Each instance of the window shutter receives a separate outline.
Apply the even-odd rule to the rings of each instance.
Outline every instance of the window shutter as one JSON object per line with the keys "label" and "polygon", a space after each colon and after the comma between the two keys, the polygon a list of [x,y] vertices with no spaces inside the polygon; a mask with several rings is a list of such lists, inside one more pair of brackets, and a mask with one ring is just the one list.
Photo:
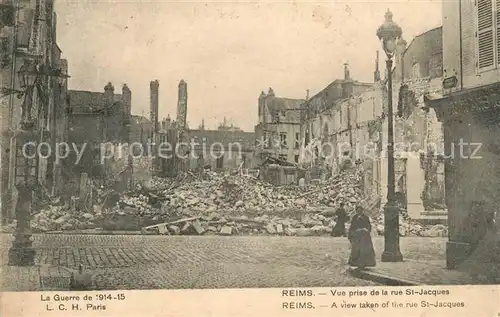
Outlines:
{"label": "window shutter", "polygon": [[493,12],[493,0],[477,0],[477,7],[478,31],[477,35],[478,39],[478,65],[479,69],[481,69],[489,67],[494,66],[495,62],[494,32],[493,25],[494,25]]}

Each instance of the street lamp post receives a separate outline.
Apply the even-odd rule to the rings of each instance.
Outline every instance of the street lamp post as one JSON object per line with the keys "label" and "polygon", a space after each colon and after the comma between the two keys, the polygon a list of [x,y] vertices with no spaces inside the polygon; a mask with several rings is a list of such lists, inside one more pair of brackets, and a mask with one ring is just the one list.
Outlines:
{"label": "street lamp post", "polygon": [[35,252],[32,246],[30,220],[31,218],[32,192],[37,182],[38,161],[35,154],[27,151],[36,152],[33,146],[26,146],[36,142],[37,138],[34,128],[34,122],[31,116],[33,91],[37,80],[38,79],[36,65],[33,61],[26,59],[18,72],[19,81],[24,99],[22,104],[20,128],[15,134],[14,139],[15,160],[16,164],[15,169],[15,185],[18,193],[15,213],[16,225],[12,246],[9,250],[9,265],[29,266],[34,264]]}
{"label": "street lamp post", "polygon": [[13,139],[15,155],[15,185],[18,193],[15,213],[16,227],[14,234],[14,240],[8,254],[9,258],[9,265],[25,266],[34,265],[35,251],[32,247],[31,232],[31,228],[30,224],[33,195],[33,190],[38,183],[38,160],[36,150],[36,144],[40,140],[35,130],[35,121],[32,117],[33,93],[34,88],[42,78],[42,76],[67,78],[70,77],[60,72],[48,71],[43,69],[33,60],[26,58],[18,73],[20,88],[19,96],[24,97],[21,110],[21,117],[20,128],[15,134]]}
{"label": "street lamp post", "polygon": [[402,30],[397,24],[392,21],[393,14],[388,10],[385,15],[385,22],[377,29],[377,36],[382,42],[383,48],[387,56],[386,67],[388,74],[388,78],[387,82],[388,88],[388,107],[387,111],[388,123],[388,142],[387,146],[388,162],[388,181],[387,202],[384,208],[384,251],[381,258],[382,262],[399,262],[404,260],[400,251],[399,238],[399,209],[394,199],[395,189],[394,143],[394,135],[392,95],[392,74],[393,58],[396,48],[396,44],[402,34]]}

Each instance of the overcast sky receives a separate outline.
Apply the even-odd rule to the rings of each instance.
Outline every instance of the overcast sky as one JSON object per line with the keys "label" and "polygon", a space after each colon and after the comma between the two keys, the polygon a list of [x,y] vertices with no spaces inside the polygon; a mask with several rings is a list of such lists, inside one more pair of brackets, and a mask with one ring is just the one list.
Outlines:
{"label": "overcast sky", "polygon": [[[70,89],[101,91],[109,80],[115,85],[115,92],[120,93],[123,83],[127,83],[132,92],[132,113],[149,116],[149,81],[158,79],[160,83],[160,118],[170,115],[175,118],[178,82],[183,78],[188,84],[188,121],[191,128],[196,128],[204,117],[206,127],[215,128],[225,117],[247,131],[252,131],[257,121],[257,99],[261,91],[272,87],[278,97],[305,98],[307,88],[313,96],[334,79],[343,77],[343,63],[349,62],[352,79],[369,82],[373,81],[375,54],[381,48],[375,33],[377,28],[383,21],[385,12],[389,7],[394,15],[394,21],[403,28],[403,37],[410,43],[413,37],[441,24],[441,0],[341,1],[208,1],[110,1],[58,0],[56,4],[58,19],[58,42],[69,63]],[[381,52],[381,70],[383,74],[383,53]]]}

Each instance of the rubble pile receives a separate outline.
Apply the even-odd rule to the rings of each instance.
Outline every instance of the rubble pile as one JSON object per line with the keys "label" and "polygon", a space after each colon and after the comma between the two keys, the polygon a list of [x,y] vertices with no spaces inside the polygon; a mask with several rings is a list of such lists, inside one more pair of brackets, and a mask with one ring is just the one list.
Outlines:
{"label": "rubble pile", "polygon": [[[399,223],[399,230],[400,236],[411,236],[434,237],[448,237],[448,227],[442,224],[430,225],[423,225],[404,216],[400,216]],[[384,215],[380,213],[380,215],[372,219],[372,225],[377,235],[384,235]]]}
{"label": "rubble pile", "polygon": [[51,206],[43,208],[41,211],[33,215],[31,222],[31,227],[34,232],[42,232],[62,230],[82,230],[95,228],[99,221],[100,213],[78,212],[73,208],[69,208],[71,207],[64,205],[62,206]]}
{"label": "rubble pile", "polygon": [[[32,217],[31,225],[34,231],[43,232],[58,230],[79,230],[100,228],[104,230],[128,230],[141,231],[146,234],[191,235],[263,235],[315,236],[330,234],[335,223],[335,211],[341,201],[345,203],[346,210],[351,213],[356,205],[366,203],[360,184],[362,179],[361,172],[355,169],[349,169],[326,181],[300,186],[273,186],[249,176],[208,174],[202,177],[191,173],[187,173],[175,179],[153,178],[131,192],[119,195],[110,191],[96,189],[97,203],[91,208],[78,208],[73,204],[48,204]],[[404,236],[446,236],[446,226],[423,226],[401,219],[400,234]],[[372,215],[373,233],[383,235],[383,215]]]}
{"label": "rubble pile", "polygon": [[[143,234],[182,235],[275,235],[298,236],[313,236],[330,235],[335,224],[335,217],[329,216],[327,212],[315,214],[306,214],[299,218],[283,217],[276,216],[272,217],[266,215],[254,217],[242,216],[223,216],[215,212],[210,215],[180,219],[176,221],[147,226],[142,228]],[[447,237],[447,228],[443,225],[430,225],[424,226],[419,224],[406,221],[401,221],[400,230],[400,236]],[[382,236],[384,232],[383,219],[381,224],[380,219],[376,219],[372,224],[372,234]],[[346,230],[349,230],[349,224],[346,224]]]}
{"label": "rubble pile", "polygon": [[[209,178],[204,180],[185,181],[176,186],[163,179],[155,179],[151,182],[149,190],[162,199],[164,208],[177,210],[190,215],[196,215],[209,214],[216,210],[226,212],[253,211],[258,214],[262,212],[274,214],[280,214],[285,211],[296,210],[320,211],[326,207],[336,207],[341,199],[348,207],[356,205],[364,199],[359,183],[361,179],[361,175],[355,171],[346,171],[341,174],[323,183],[299,187],[295,185],[291,186],[275,186],[259,181],[253,177],[227,176],[211,174]],[[131,202],[129,198],[124,198],[125,204],[133,206],[136,202]]]}
{"label": "rubble pile", "polygon": [[218,213],[214,212],[210,215],[200,216],[181,219],[171,222],[152,225],[142,228],[143,233],[170,235],[222,235],[226,236],[235,235],[276,235],[299,236],[313,236],[326,235],[330,234],[335,223],[331,217],[327,217],[320,214],[307,214],[299,219],[278,217],[278,216],[271,217],[267,215],[252,217],[244,216],[224,216]]}

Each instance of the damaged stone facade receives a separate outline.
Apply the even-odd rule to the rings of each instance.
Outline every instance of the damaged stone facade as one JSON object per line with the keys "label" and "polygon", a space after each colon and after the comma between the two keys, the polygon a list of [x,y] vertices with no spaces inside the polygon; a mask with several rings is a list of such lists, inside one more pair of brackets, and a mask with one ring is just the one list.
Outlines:
{"label": "damaged stone facade", "polygon": [[115,171],[123,164],[116,161],[128,160],[128,151],[123,151],[122,157],[118,158],[118,151],[114,150],[114,154],[105,159],[101,159],[102,147],[109,143],[116,149],[122,144],[126,144],[130,141],[131,101],[131,92],[127,85],[122,86],[122,94],[115,94],[113,85],[109,82],[104,88],[104,92],[76,91],[69,91],[70,113],[70,126],[68,139],[70,144],[74,143],[82,152],[81,161],[77,164],[72,164],[78,154],[73,151],[67,159],[67,172],[73,175],[69,185],[70,190],[68,194],[72,195],[81,188],[81,176],[84,172],[90,180],[102,185],[104,185],[115,180],[117,176],[123,174],[123,168],[120,168],[120,172]]}
{"label": "damaged stone facade", "polygon": [[254,133],[250,132],[225,130],[221,127],[217,130],[193,129],[187,132],[190,144],[195,144],[190,153],[188,160],[188,164],[189,170],[198,170],[209,166],[211,170],[216,171],[235,169],[241,168],[246,169],[252,167],[254,146]]}
{"label": "damaged stone facade", "polygon": [[[3,222],[9,221],[13,219],[17,197],[16,178],[18,173],[17,168],[19,161],[15,149],[17,145],[14,137],[20,126],[22,105],[24,98],[17,93],[23,89],[20,84],[19,71],[25,61],[32,61],[34,55],[39,56],[38,66],[44,65],[44,69],[48,69],[68,75],[68,63],[66,59],[61,58],[62,52],[57,42],[57,15],[55,11],[53,1],[38,2],[23,0],[15,1],[2,1],[2,14],[4,14],[0,28],[0,80],[2,89],[0,101],[0,122],[1,144],[0,158],[1,164],[0,174],[1,186],[1,213]],[[65,135],[68,127],[67,108],[67,80],[60,80],[53,76],[47,76],[35,84],[32,98],[31,117],[35,122],[36,133],[40,136],[36,141],[37,143],[46,142],[50,144],[66,141]],[[55,163],[52,157],[38,159],[38,181],[39,185],[38,196],[57,195],[65,187],[66,177],[63,172],[63,167]],[[14,10],[18,6],[19,11]]]}
{"label": "damaged stone facade", "polygon": [[258,99],[258,106],[259,122],[255,127],[255,164],[261,164],[268,156],[277,158],[294,163],[299,163],[300,135],[300,123],[301,105],[306,99],[296,99],[277,97],[271,87],[266,95],[263,91]]}
{"label": "damaged stone facade", "polygon": [[[398,42],[395,59],[395,67],[392,71],[393,81],[393,108],[395,119],[394,139],[395,143],[395,182],[396,198],[412,219],[424,219],[437,222],[446,222],[446,208],[444,204],[444,162],[442,156],[436,155],[443,152],[443,129],[437,118],[434,110],[426,109],[424,101],[424,94],[441,92],[442,55],[441,28],[436,28],[417,36],[407,48],[404,39]],[[347,65],[344,80],[334,82],[305,103],[302,119],[301,138],[302,142],[300,163],[307,167],[320,167],[325,171],[330,171],[334,174],[339,172],[345,162],[360,163],[364,170],[364,187],[366,196],[379,196],[382,205],[386,203],[387,187],[387,154],[386,150],[387,136],[387,96],[386,79],[380,80],[378,73],[378,58],[376,59],[375,84],[360,84],[350,79]]]}
{"label": "damaged stone facade", "polygon": [[402,190],[407,206],[409,217],[416,219],[426,218],[430,220],[441,221],[446,221],[444,162],[443,156],[444,150],[444,133],[442,125],[437,119],[435,111],[425,106],[424,95],[440,93],[442,89],[442,27],[438,27],[415,37],[404,51],[401,67],[397,67],[394,72],[395,80],[393,90],[396,99],[392,104],[397,105],[398,115],[395,124],[395,142],[403,146],[395,149],[404,159],[405,176],[400,175],[396,183],[407,183]]}
{"label": "damaged stone facade", "polygon": [[425,93],[435,93],[441,90],[441,78],[428,78],[409,79],[404,81],[400,89],[400,97],[402,116],[396,120],[396,142],[403,144],[405,148],[400,149],[401,154],[406,156],[407,180],[411,177],[412,188],[406,188],[405,191],[410,215],[417,218],[419,214],[431,211],[445,211],[444,185],[443,128],[437,119],[434,111],[425,108],[423,97]]}
{"label": "damaged stone facade", "polygon": [[370,148],[370,143],[376,143],[381,140],[381,127],[379,123],[382,110],[383,91],[379,84],[361,83],[350,78],[348,66],[345,64],[345,75],[343,80],[336,80],[320,92],[309,99],[303,105],[303,113],[301,127],[301,147],[300,164],[306,168],[319,168],[321,173],[327,177],[338,174],[342,170],[342,166],[348,161],[354,164],[357,159],[361,159],[366,175],[365,191],[369,195],[374,191],[379,193],[377,181],[380,170],[378,161],[369,155],[364,155],[364,149]]}

